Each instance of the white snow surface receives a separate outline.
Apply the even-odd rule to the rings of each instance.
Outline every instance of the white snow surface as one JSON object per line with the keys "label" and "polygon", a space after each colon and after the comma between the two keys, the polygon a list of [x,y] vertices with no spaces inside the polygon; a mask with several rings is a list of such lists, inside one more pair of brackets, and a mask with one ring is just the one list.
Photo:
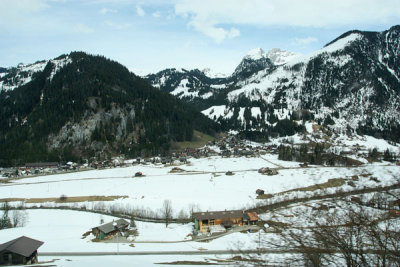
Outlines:
{"label": "white snow surface", "polygon": [[229,76],[228,74],[217,72],[209,68],[206,68],[201,71],[208,77],[211,78],[225,78]]}
{"label": "white snow surface", "polygon": [[[348,178],[358,174],[359,179],[356,183],[356,188],[346,185],[341,187],[344,191],[359,188],[391,185],[397,182],[400,175],[400,167],[386,163],[368,164],[355,168],[312,166],[308,168],[298,168],[298,162],[279,161],[276,155],[267,154],[256,158],[228,158],[214,157],[198,159],[190,159],[190,163],[179,166],[187,172],[173,174],[169,172],[174,166],[145,165],[44,176],[15,180],[11,183],[0,185],[0,194],[2,198],[11,197],[27,198],[40,197],[78,196],[99,195],[127,195],[128,198],[102,202],[106,206],[115,204],[124,207],[136,207],[159,211],[165,199],[171,200],[175,217],[179,210],[189,211],[189,206],[195,207],[199,210],[213,210],[238,209],[255,205],[264,201],[256,199],[255,190],[259,188],[271,194],[325,182],[332,178]],[[173,224],[169,225],[136,221],[139,236],[135,238],[135,246],[131,247],[128,243],[113,243],[91,242],[89,237],[82,239],[82,234],[100,224],[100,218],[107,222],[118,218],[84,211],[27,209],[29,222],[23,227],[0,230],[0,240],[7,241],[24,235],[46,242],[39,250],[39,254],[43,252],[105,252],[122,251],[177,251],[251,249],[257,248],[258,233],[235,233],[207,242],[179,241],[188,240],[187,236],[191,231],[193,224]],[[303,207],[294,207],[274,214],[261,214],[261,218],[268,219],[275,215],[278,220],[290,223],[303,223],[300,213],[309,211]],[[157,262],[193,259],[202,260],[211,256],[176,256],[139,256],[139,262],[143,262],[143,266],[151,266]],[[55,263],[59,266],[82,266],[89,262],[101,266],[110,262],[111,258],[105,257],[72,257],[72,262],[61,260]],[[259,174],[257,170],[262,167],[288,167],[278,170],[278,175],[270,176]],[[127,266],[132,257],[119,256],[114,260],[122,266]],[[70,205],[90,208],[99,203],[87,202]],[[294,192],[287,193],[289,197],[307,195],[315,192]],[[146,176],[138,178],[132,177],[136,171],[142,171]],[[274,235],[260,232],[261,238],[270,238]],[[328,188],[325,193],[333,193],[337,188]],[[224,173],[229,170],[235,174],[229,177]],[[368,137],[365,142],[379,142]],[[43,205],[55,206],[55,203],[43,203]],[[285,197],[277,194],[274,199]],[[374,176],[379,182],[369,179]],[[170,241],[165,244],[157,241]],[[36,204],[25,204],[31,206]]]}
{"label": "white snow surface", "polygon": [[[134,247],[129,246],[130,243],[122,242],[118,244],[114,242],[92,242],[93,235],[82,238],[83,234],[92,228],[101,225],[100,220],[104,219],[104,224],[120,218],[81,211],[59,210],[27,210],[29,220],[24,227],[11,228],[0,231],[0,240],[8,241],[24,235],[45,242],[38,250],[39,254],[45,252],[117,252],[117,249],[121,252],[162,251],[182,251],[211,250],[225,250],[236,249],[239,242],[242,244],[242,248],[254,249],[257,246],[255,241],[259,235],[254,233],[235,233],[207,242],[196,242],[189,240],[185,242],[178,242],[185,240],[186,235],[192,232],[193,224],[169,224],[167,228],[164,223],[150,223],[135,221],[139,235],[134,241]],[[164,242],[166,241],[179,241],[177,242]]]}
{"label": "white snow surface", "polygon": [[310,54],[309,54],[302,56],[297,57],[287,62],[287,64],[292,65],[292,66],[299,63],[305,63],[309,61],[313,58],[323,53],[332,53],[345,48],[346,46],[355,41],[363,38],[362,34],[357,33],[353,33],[343,38],[339,39],[333,43],[325,47]]}
{"label": "white snow surface", "polygon": [[187,96],[193,97],[197,97],[198,95],[198,91],[193,92],[189,92],[189,90],[192,88],[188,87],[189,80],[187,79],[183,79],[179,82],[181,83],[170,93],[173,95],[181,97],[179,98],[185,97],[189,97]]}
{"label": "white snow surface", "polygon": [[[171,200],[175,216],[181,210],[188,212],[190,206],[195,206],[200,210],[211,210],[240,209],[256,205],[260,200],[256,199],[255,189],[262,188],[268,193],[277,193],[296,188],[326,182],[329,178],[347,177],[353,175],[355,170],[351,168],[332,167],[308,168],[304,169],[298,168],[280,170],[277,176],[267,176],[259,174],[257,170],[262,167],[276,168],[281,166],[298,167],[298,163],[281,161],[277,159],[277,155],[268,154],[257,158],[227,158],[215,157],[199,159],[190,159],[191,163],[180,167],[188,172],[182,173],[168,173],[173,167],[166,167],[150,165],[143,165],[128,167],[35,177],[17,180],[13,183],[0,186],[0,195],[4,198],[36,198],[68,196],[128,196],[117,200],[103,202],[106,207],[114,205],[130,208],[141,208],[157,212],[162,207],[164,200]],[[389,185],[395,182],[394,175],[400,175],[400,168],[395,166],[366,165],[355,169],[359,172],[368,172],[381,180],[381,185]],[[81,203],[80,205],[90,209],[97,203]],[[146,176],[138,178],[133,177],[139,170]],[[225,175],[226,171],[232,171],[236,174],[232,176]],[[47,205],[54,206],[54,202]]]}
{"label": "white snow surface", "polygon": [[233,115],[233,111],[229,109],[226,105],[220,105],[218,106],[213,106],[207,109],[202,111],[202,113],[212,119],[213,119],[215,115],[217,119],[220,117],[226,118],[228,119],[232,117]]}
{"label": "white snow surface", "polygon": [[256,48],[247,52],[244,58],[247,59],[258,60],[267,57],[267,55],[262,48]]}

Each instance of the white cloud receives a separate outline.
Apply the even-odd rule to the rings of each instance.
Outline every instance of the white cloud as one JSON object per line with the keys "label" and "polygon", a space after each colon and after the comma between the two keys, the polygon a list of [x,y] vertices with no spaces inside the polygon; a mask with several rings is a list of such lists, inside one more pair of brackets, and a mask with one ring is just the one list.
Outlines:
{"label": "white cloud", "polygon": [[161,15],[160,11],[157,11],[153,13],[152,16],[156,18],[162,17],[161,16]]}
{"label": "white cloud", "polygon": [[236,37],[240,35],[240,31],[237,29],[232,27],[230,30],[223,29],[225,28],[215,26],[215,24],[210,21],[209,22],[205,21],[192,21],[189,25],[194,27],[196,30],[213,39],[218,43],[220,43],[226,39],[230,39]]}
{"label": "white cloud", "polygon": [[115,23],[111,21],[105,21],[105,24],[115,29],[120,30],[126,29],[132,26],[131,25],[130,23]]}
{"label": "white cloud", "polygon": [[139,16],[143,17],[145,15],[145,11],[140,7],[142,6],[136,5],[136,11]]}
{"label": "white cloud", "polygon": [[104,15],[108,13],[117,13],[117,10],[113,9],[103,8],[99,11],[99,13]]}
{"label": "white cloud", "polygon": [[227,37],[230,39],[236,37],[240,35],[240,31],[237,29],[233,27],[232,27],[228,33]]}
{"label": "white cloud", "polygon": [[0,24],[5,23],[12,23],[15,21],[18,23],[21,19],[25,19],[25,16],[29,14],[41,11],[50,6],[46,3],[51,1],[47,0],[1,0],[0,11]]}
{"label": "white cloud", "polygon": [[73,28],[75,32],[87,34],[94,32],[94,30],[88,26],[84,24],[80,23],[76,24],[75,24]]}
{"label": "white cloud", "polygon": [[222,26],[229,24],[238,25],[275,26],[318,27],[342,26],[351,25],[368,25],[386,23],[390,20],[393,21],[400,20],[400,1],[396,0],[354,0],[350,1],[346,0],[325,1],[317,0],[245,0],[179,0],[175,5],[175,13],[190,20],[188,24],[198,31],[218,41],[222,41],[229,36],[229,31]]}
{"label": "white cloud", "polygon": [[292,45],[297,46],[305,46],[315,42],[318,42],[318,39],[314,37],[308,37],[304,38],[296,38],[292,39]]}

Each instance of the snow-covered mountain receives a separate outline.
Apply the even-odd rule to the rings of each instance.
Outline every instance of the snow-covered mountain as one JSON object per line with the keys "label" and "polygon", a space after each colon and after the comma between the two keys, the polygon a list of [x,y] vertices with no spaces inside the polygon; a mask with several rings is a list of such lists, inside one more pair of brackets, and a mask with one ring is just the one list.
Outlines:
{"label": "snow-covered mountain", "polygon": [[[208,91],[210,97],[201,102],[204,114],[230,128],[245,130],[260,130],[275,131],[276,122],[287,118],[293,120],[303,118],[318,120],[338,132],[358,132],[382,135],[387,138],[399,140],[400,136],[400,26],[395,26],[386,31],[376,32],[351,31],[342,35],[319,50],[307,55],[301,55],[275,49],[266,53],[261,49],[252,50],[247,54],[231,76],[217,81],[223,90]],[[199,88],[193,85],[190,90],[195,93]],[[162,76],[165,81],[171,80],[171,76]],[[154,78],[160,74],[155,74],[150,80],[154,85]],[[196,98],[185,99],[196,103]],[[175,77],[176,83],[179,84],[179,78]],[[169,91],[174,91],[176,87],[171,87]],[[159,86],[162,90],[166,87]]]}
{"label": "snow-covered mountain", "polygon": [[228,75],[214,72],[209,68],[201,70],[196,69],[192,70],[180,69],[166,69],[154,74],[150,74],[144,77],[155,87],[172,94],[184,100],[198,104],[202,107],[206,107],[215,102],[221,93],[226,91],[226,89],[231,87],[261,70],[272,69],[277,66],[284,64],[288,61],[297,57],[301,54],[294,53],[276,48],[266,52],[261,48],[256,48],[248,52],[243,58],[232,74]]}
{"label": "snow-covered mountain", "polygon": [[[154,74],[150,74],[144,77],[155,87],[172,94],[179,98],[195,104],[202,108],[206,108],[213,104],[222,103],[220,97],[221,93],[225,91],[236,83],[262,70],[275,67],[271,60],[261,48],[257,48],[249,51],[244,57],[233,73],[229,75],[214,72],[210,69],[198,70],[199,69],[190,70],[173,68],[164,70]],[[286,51],[279,50],[283,53]],[[292,54],[288,51],[288,55]]]}
{"label": "snow-covered mountain", "polygon": [[232,77],[235,81],[237,81],[248,78],[253,74],[261,70],[266,69],[271,69],[274,65],[268,57],[266,53],[261,48],[257,48],[249,51],[244,57],[240,63],[233,72]]}

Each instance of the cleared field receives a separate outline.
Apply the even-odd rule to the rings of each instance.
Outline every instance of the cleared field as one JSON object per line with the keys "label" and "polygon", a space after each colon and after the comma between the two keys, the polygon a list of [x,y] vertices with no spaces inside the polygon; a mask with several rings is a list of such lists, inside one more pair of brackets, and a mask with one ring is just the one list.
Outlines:
{"label": "cleared field", "polygon": [[128,196],[124,195],[126,196],[74,196],[76,197],[61,196],[58,198],[2,198],[1,197],[0,202],[15,202],[36,203],[43,203],[47,202],[64,203],[83,202],[87,201],[91,202],[96,201],[112,201],[118,199],[128,198]]}

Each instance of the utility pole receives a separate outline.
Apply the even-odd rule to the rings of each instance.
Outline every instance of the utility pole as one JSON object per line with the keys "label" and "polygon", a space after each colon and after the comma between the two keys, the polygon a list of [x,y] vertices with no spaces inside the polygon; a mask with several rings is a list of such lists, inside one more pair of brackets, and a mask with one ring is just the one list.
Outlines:
{"label": "utility pole", "polygon": [[119,255],[119,230],[117,226],[117,222],[113,222],[114,229],[117,230],[116,236],[117,238],[117,242],[116,240],[117,244],[117,255]]}

